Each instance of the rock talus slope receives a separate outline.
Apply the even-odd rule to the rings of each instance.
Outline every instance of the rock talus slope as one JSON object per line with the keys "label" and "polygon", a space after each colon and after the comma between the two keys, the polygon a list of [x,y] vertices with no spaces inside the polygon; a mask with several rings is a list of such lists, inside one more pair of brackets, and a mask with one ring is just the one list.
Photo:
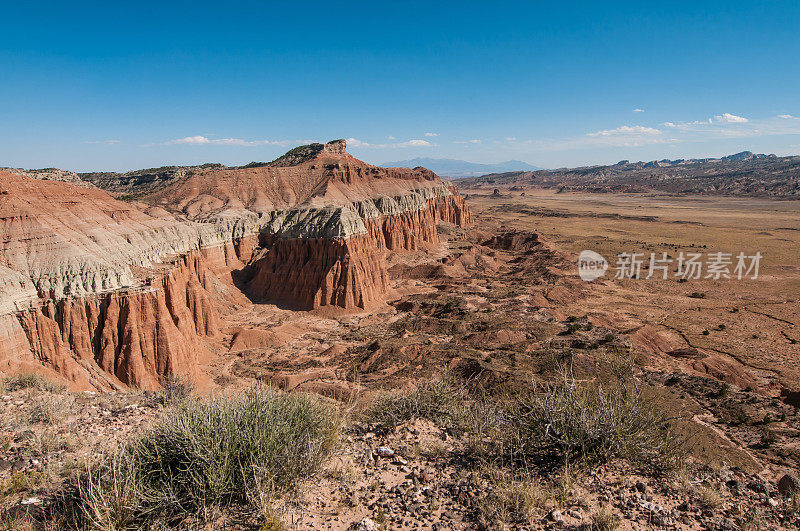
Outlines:
{"label": "rock talus slope", "polygon": [[438,242],[436,224],[441,221],[462,225],[470,222],[469,210],[454,189],[427,169],[376,168],[347,155],[344,140],[296,148],[274,162],[235,169],[210,164],[187,171],[155,191],[151,180],[143,191],[124,188],[113,174],[103,174],[103,183],[122,195],[138,197],[137,203],[121,202],[94,185],[31,178],[25,174],[0,173],[0,372],[45,369],[70,381],[75,388],[158,387],[166,375],[202,379],[198,366],[207,355],[206,342],[216,340],[223,320],[219,307],[220,288],[245,290],[252,301],[278,303],[294,309],[360,310],[385,300],[392,292],[385,261],[387,253],[420,249]]}

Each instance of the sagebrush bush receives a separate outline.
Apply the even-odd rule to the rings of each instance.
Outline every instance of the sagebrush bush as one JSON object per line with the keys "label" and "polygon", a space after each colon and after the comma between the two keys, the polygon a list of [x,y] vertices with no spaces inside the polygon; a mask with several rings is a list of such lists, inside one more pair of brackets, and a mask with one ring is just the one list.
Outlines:
{"label": "sagebrush bush", "polygon": [[377,396],[365,411],[365,415],[367,420],[386,428],[393,428],[402,423],[414,419],[428,419],[440,424],[447,424],[457,415],[457,411],[464,399],[464,389],[450,375],[446,374],[436,378],[419,382],[416,387],[409,391],[386,392]]}
{"label": "sagebrush bush", "polygon": [[670,422],[653,401],[645,397],[640,389],[631,382],[614,382],[605,385],[598,383],[579,383],[567,376],[555,384],[535,387],[530,392],[520,395],[511,406],[507,448],[522,456],[550,454],[566,461],[606,462],[616,458],[622,458],[634,462],[659,462],[659,466],[666,466],[669,458],[679,462],[678,441],[670,434]]}
{"label": "sagebrush bush", "polygon": [[67,415],[74,403],[74,398],[70,395],[60,395],[47,393],[35,398],[30,410],[30,422],[34,423],[55,424]]}
{"label": "sagebrush bush", "polygon": [[406,421],[418,418],[431,419],[443,428],[460,435],[466,435],[467,448],[474,454],[518,461],[540,461],[549,459],[563,463],[585,463],[606,462],[618,458],[650,467],[652,472],[662,473],[676,468],[683,462],[682,442],[671,432],[671,422],[653,401],[644,395],[631,371],[620,367],[614,360],[608,363],[612,377],[604,383],[578,382],[564,372],[558,381],[547,385],[533,384],[530,389],[507,396],[489,396],[446,374],[440,377],[419,383],[411,391],[387,393],[378,396],[366,411],[366,419],[389,429]]}
{"label": "sagebrush bush", "polygon": [[297,394],[287,394],[257,385],[240,395],[205,399],[184,399],[168,409],[154,426],[99,465],[89,468],[79,480],[75,505],[79,522],[86,526],[119,528],[154,519],[181,518],[189,514],[201,515],[210,507],[255,504],[286,491],[299,479],[315,473],[337,444],[340,426],[338,415],[318,398]]}
{"label": "sagebrush bush", "polygon": [[56,383],[41,375],[36,373],[24,373],[5,377],[0,382],[0,388],[7,392],[12,392],[25,389],[32,389],[56,393],[64,391],[66,386],[60,383]]}

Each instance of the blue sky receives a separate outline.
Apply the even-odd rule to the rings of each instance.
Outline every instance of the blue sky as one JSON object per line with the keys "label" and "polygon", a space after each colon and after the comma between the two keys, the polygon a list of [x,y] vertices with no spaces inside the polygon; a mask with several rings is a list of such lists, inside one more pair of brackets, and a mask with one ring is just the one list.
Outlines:
{"label": "blue sky", "polygon": [[216,162],[235,164],[272,159],[296,144],[340,138],[350,138],[350,153],[373,163],[419,157],[447,157],[487,163],[515,159],[551,168],[596,163],[722,155],[744,150],[782,154],[800,154],[800,2],[694,2],[418,2],[370,3],[163,2],[4,2],[4,27],[0,35],[0,166],[65,168],[80,171]]}

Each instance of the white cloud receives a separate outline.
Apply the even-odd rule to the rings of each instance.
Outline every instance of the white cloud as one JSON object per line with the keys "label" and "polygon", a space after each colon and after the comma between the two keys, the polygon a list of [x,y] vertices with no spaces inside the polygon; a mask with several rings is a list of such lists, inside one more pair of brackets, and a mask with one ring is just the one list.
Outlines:
{"label": "white cloud", "polygon": [[726,113],[712,118],[684,122],[668,121],[658,127],[634,126],[623,126],[611,129],[587,133],[583,136],[557,140],[526,141],[521,144],[533,146],[542,151],[556,151],[586,148],[590,146],[607,147],[637,147],[661,144],[698,143],[716,141],[735,138],[753,138],[758,137],[800,134],[800,118],[788,114],[764,119],[750,119]]}
{"label": "white cloud", "polygon": [[424,136],[429,137],[436,137],[440,136],[439,133],[430,132],[426,132],[425,131]]}
{"label": "white cloud", "polygon": [[433,146],[430,142],[422,139],[413,139],[403,142],[388,143],[374,144],[366,142],[353,138],[347,138],[348,147],[380,149],[391,148],[425,147]]}
{"label": "white cloud", "polygon": [[208,144],[212,141],[206,137],[197,135],[199,136],[188,137],[172,140],[167,143],[174,144]]}
{"label": "white cloud", "polygon": [[346,140],[348,147],[354,147],[356,148],[361,147],[367,148],[371,147],[374,147],[374,145],[367,143],[351,137],[352,138],[347,138]]}
{"label": "white cloud", "polygon": [[746,118],[728,113],[722,113],[724,114],[715,116],[715,121],[723,123],[746,123],[750,121]]}
{"label": "white cloud", "polygon": [[475,144],[480,144],[483,142],[479,139],[470,139],[472,140],[462,141],[454,141],[454,143],[459,144],[470,144],[468,143]]}
{"label": "white cloud", "polygon": [[295,143],[302,143],[305,141],[298,141],[294,142],[286,140],[277,141],[265,140],[254,140],[250,141],[236,138],[231,138],[211,139],[205,136],[199,135],[171,140],[162,144],[165,145],[215,145],[238,146],[243,146],[248,147],[269,145],[286,146]]}
{"label": "white cloud", "polygon": [[390,140],[396,140],[396,137],[389,135],[391,136],[386,137]]}
{"label": "white cloud", "polygon": [[654,136],[663,134],[660,130],[643,126],[622,126],[617,128],[608,130],[604,130],[586,134],[592,137],[627,136]]}
{"label": "white cloud", "polygon": [[692,142],[701,142],[715,139],[736,137],[747,138],[765,136],[788,135],[800,134],[799,119],[791,115],[785,114],[763,119],[750,119],[728,113],[724,113],[705,120],[696,120],[688,122],[665,122],[662,126],[675,130],[681,134],[681,141]]}
{"label": "white cloud", "polygon": [[641,113],[645,112],[644,109],[639,108],[636,108],[632,110],[634,111],[632,112]]}
{"label": "white cloud", "polygon": [[590,145],[601,146],[634,147],[646,145],[667,143],[675,140],[665,138],[662,131],[658,129],[639,125],[631,126],[626,125],[611,129],[588,133],[584,137],[565,142],[564,146],[577,147]]}
{"label": "white cloud", "polygon": [[417,139],[413,139],[406,142],[397,143],[392,147],[424,147],[431,146],[431,143],[425,140]]}
{"label": "white cloud", "polygon": [[103,144],[110,145],[120,143],[120,140],[113,139],[111,140],[87,141],[84,141],[83,144]]}
{"label": "white cloud", "polygon": [[505,140],[509,142],[512,142],[517,140],[516,137],[506,137]]}
{"label": "white cloud", "polygon": [[710,118],[706,120],[696,120],[689,122],[664,122],[662,125],[669,128],[677,129],[682,132],[685,132],[691,130],[695,130],[702,126],[709,126],[715,122]]}
{"label": "white cloud", "polygon": [[720,129],[719,134],[724,137],[749,137],[760,136],[763,134],[759,129],[755,129],[748,131],[737,129]]}

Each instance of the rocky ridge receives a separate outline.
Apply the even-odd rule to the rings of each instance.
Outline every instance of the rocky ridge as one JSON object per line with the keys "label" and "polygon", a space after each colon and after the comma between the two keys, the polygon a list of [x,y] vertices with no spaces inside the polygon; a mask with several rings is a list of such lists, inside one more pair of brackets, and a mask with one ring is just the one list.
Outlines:
{"label": "rocky ridge", "polygon": [[490,174],[456,181],[457,186],[463,190],[477,190],[508,189],[512,191],[522,191],[528,188],[556,189],[560,191],[568,191],[598,193],[658,193],[752,197],[796,198],[800,195],[800,156],[779,157],[746,151],[717,159],[685,159],[639,162],[621,161],[617,164],[535,171],[520,171]]}
{"label": "rocky ridge", "polygon": [[0,172],[4,172],[27,177],[34,179],[59,181],[72,183],[79,186],[92,186],[92,183],[84,180],[79,174],[69,171],[56,168],[30,169],[0,167]]}

